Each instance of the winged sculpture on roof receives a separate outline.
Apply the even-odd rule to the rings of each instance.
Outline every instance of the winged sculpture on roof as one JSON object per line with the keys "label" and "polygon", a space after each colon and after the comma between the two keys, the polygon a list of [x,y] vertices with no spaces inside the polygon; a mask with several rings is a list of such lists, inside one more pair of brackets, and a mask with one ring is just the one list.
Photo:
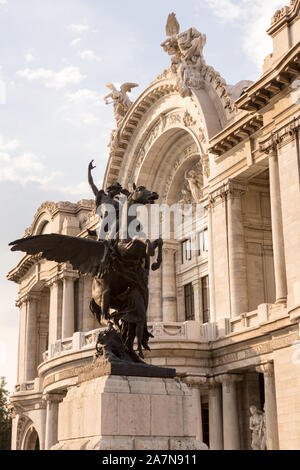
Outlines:
{"label": "winged sculpture on roof", "polygon": [[105,86],[110,89],[111,92],[104,98],[106,104],[114,104],[114,113],[117,124],[119,126],[132,104],[132,103],[128,96],[128,93],[131,93],[132,89],[138,87],[139,85],[135,83],[125,83],[121,85],[120,90],[118,90],[114,84],[109,83]]}

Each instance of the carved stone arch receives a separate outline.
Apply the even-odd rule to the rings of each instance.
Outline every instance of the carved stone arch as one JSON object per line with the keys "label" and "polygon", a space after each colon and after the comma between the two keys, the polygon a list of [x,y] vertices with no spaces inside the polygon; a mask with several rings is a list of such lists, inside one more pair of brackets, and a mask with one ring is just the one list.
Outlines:
{"label": "carved stone arch", "polygon": [[170,128],[160,135],[158,139],[153,144],[146,155],[142,165],[138,170],[138,174],[135,174],[137,184],[141,185],[145,185],[157,191],[160,196],[160,202],[168,202],[168,196],[171,183],[181,167],[186,171],[199,162],[203,151],[200,144],[196,139],[192,132],[181,126],[176,126]]}
{"label": "carved stone arch", "polygon": [[26,431],[33,423],[26,415],[18,414],[17,417],[17,422],[16,443],[16,450],[21,450],[26,432]]}
{"label": "carved stone arch", "polygon": [[30,227],[25,230],[25,232],[24,236],[26,237],[34,235],[39,234],[42,229],[42,226],[47,222],[51,222],[53,215],[57,209],[57,205],[53,202],[51,202],[47,201],[40,206],[35,215],[32,223]]}
{"label": "carved stone arch", "polygon": [[23,437],[21,445],[21,450],[39,450],[40,448],[40,442],[39,438],[38,433],[32,421],[30,419],[23,432]]}
{"label": "carved stone arch", "polygon": [[194,91],[190,97],[182,98],[178,92],[174,81],[165,79],[153,83],[132,106],[124,119],[121,127],[114,138],[114,143],[111,147],[111,152],[104,180],[104,187],[115,181],[119,180],[123,185],[127,184],[136,173],[136,168],[144,157],[140,153],[146,139],[154,133],[154,140],[158,138],[155,134],[157,127],[161,127],[160,133],[164,131],[163,126],[164,119],[168,119],[168,116],[180,115],[180,120],[172,124],[181,127],[193,135],[202,152],[206,152],[209,139],[222,129],[224,118],[205,89]]}

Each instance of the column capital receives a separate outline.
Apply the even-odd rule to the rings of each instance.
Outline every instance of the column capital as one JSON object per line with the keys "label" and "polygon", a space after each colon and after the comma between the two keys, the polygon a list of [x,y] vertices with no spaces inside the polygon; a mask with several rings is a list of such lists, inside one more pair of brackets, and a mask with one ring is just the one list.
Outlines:
{"label": "column capital", "polygon": [[67,280],[72,281],[77,281],[75,280],[79,279],[79,274],[77,272],[73,272],[66,270],[59,274],[59,279],[63,281]]}
{"label": "column capital", "polygon": [[274,375],[274,365],[272,362],[268,362],[268,363],[258,366],[256,369],[257,372],[260,373],[264,374],[264,376],[269,377],[273,377]]}
{"label": "column capital", "polygon": [[45,400],[47,402],[54,403],[58,403],[62,402],[67,392],[65,391],[58,391],[56,392],[48,392],[43,395],[43,400]]}
{"label": "column capital", "polygon": [[208,380],[206,376],[195,375],[193,374],[189,374],[183,377],[182,376],[182,381],[191,387],[199,388],[207,383]]}
{"label": "column capital", "polygon": [[227,386],[234,383],[240,382],[243,380],[243,376],[242,375],[234,374],[224,374],[222,375],[216,376],[215,379],[216,382],[221,384],[225,386]]}
{"label": "column capital", "polygon": [[223,200],[230,198],[235,198],[240,197],[245,194],[248,190],[248,186],[240,181],[228,180],[228,182],[223,184],[208,195],[208,200],[205,207],[211,208],[215,205],[218,199]]}
{"label": "column capital", "polygon": [[39,294],[37,293],[30,292],[20,297],[16,302],[16,306],[20,308],[22,305],[23,304],[29,302],[37,302],[40,298]]}
{"label": "column capital", "polygon": [[51,288],[53,286],[59,282],[60,280],[60,278],[58,274],[57,274],[50,279],[48,281],[47,279],[46,286]]}

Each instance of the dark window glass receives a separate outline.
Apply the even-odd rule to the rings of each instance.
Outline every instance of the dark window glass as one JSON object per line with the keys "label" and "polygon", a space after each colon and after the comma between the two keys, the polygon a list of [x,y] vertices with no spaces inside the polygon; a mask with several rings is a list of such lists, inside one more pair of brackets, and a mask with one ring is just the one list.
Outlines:
{"label": "dark window glass", "polygon": [[207,402],[206,404],[202,404],[202,416],[203,436],[203,441],[208,447],[210,444],[209,439],[210,441],[209,430],[209,408]]}
{"label": "dark window glass", "polygon": [[194,302],[194,298],[193,285],[191,284],[187,284],[189,285],[184,286],[185,306],[185,317],[186,321],[194,321],[195,319]]}
{"label": "dark window glass", "polygon": [[203,319],[203,323],[208,323],[210,320],[210,312],[209,293],[209,278],[210,277],[206,276],[201,279],[202,299],[202,305]]}

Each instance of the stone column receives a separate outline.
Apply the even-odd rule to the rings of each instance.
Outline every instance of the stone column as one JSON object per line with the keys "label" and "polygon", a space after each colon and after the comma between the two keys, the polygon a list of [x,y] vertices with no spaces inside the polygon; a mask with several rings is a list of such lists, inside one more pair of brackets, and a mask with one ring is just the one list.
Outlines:
{"label": "stone column", "polygon": [[228,248],[230,280],[231,310],[232,317],[240,316],[240,314],[248,312],[247,270],[246,265],[246,257],[244,231],[242,207],[242,196],[246,191],[246,187],[230,182],[228,186],[227,196],[228,210]]}
{"label": "stone column", "polygon": [[58,416],[59,404],[63,399],[65,395],[65,392],[59,393],[48,393],[43,397],[47,401],[46,420],[45,443],[45,450],[50,450],[58,441]]}
{"label": "stone column", "polygon": [[285,304],[287,300],[287,283],[284,244],[282,214],[281,199],[280,184],[277,148],[273,147],[270,151],[269,156],[270,193],[271,205],[272,234],[273,242],[274,267],[276,294],[276,303],[281,303]]}
{"label": "stone column", "polygon": [[26,339],[26,310],[27,302],[25,297],[21,298],[16,304],[19,309],[19,330],[18,353],[18,371],[17,384],[21,384],[25,382],[25,361]]}
{"label": "stone column", "polygon": [[177,298],[176,287],[175,264],[175,254],[177,250],[174,246],[168,246],[167,243],[163,250],[162,275],[163,304],[163,322],[177,322]]}
{"label": "stone column", "polygon": [[62,318],[62,339],[64,339],[72,337],[74,333],[74,325],[75,319],[74,314],[75,316],[74,309],[75,305],[74,304],[75,299],[74,298],[74,277],[64,276],[63,281],[63,295]]}
{"label": "stone column", "polygon": [[240,450],[240,435],[239,422],[237,400],[236,382],[241,380],[241,376],[225,374],[216,378],[217,381],[222,384],[223,413],[223,424],[224,446],[224,450]]}
{"label": "stone column", "polygon": [[49,318],[49,338],[48,340],[49,346],[55,343],[60,338],[61,330],[60,326],[61,314],[60,306],[61,308],[61,294],[60,281],[57,276],[51,279],[48,284],[50,288],[50,295]]}
{"label": "stone column", "polygon": [[25,355],[25,382],[32,381],[37,375],[37,360],[36,362],[37,356],[37,313],[38,297],[31,294],[27,296],[26,332]]}
{"label": "stone column", "polygon": [[195,317],[195,321],[200,322],[201,322],[203,317],[202,306],[202,300],[200,284],[201,281],[202,280],[198,279],[192,282],[194,295],[194,303]]}
{"label": "stone column", "polygon": [[265,397],[265,410],[267,441],[267,450],[279,450],[279,443],[278,426],[277,413],[276,390],[274,372],[274,367],[273,363],[267,363],[257,368],[257,373],[264,373]]}
{"label": "stone column", "polygon": [[83,332],[88,332],[93,330],[94,329],[95,321],[94,317],[90,309],[90,303],[92,295],[92,282],[93,282],[91,277],[84,277],[83,280],[83,309],[82,318]]}
{"label": "stone column", "polygon": [[210,450],[223,450],[223,429],[222,406],[222,390],[220,384],[215,381],[212,377],[209,381],[209,424],[210,446]]}
{"label": "stone column", "polygon": [[201,388],[207,381],[207,377],[195,376],[191,375],[184,378],[183,380],[188,386],[192,387],[194,397],[195,407],[195,413],[197,418],[196,423],[196,440],[203,443],[203,434],[202,413],[201,392]]}
{"label": "stone column", "polygon": [[211,201],[207,207],[208,213],[208,258],[209,280],[209,287],[210,309],[210,319],[211,323],[215,323],[216,321],[215,294],[215,286],[214,263],[214,253],[213,230],[213,201]]}

